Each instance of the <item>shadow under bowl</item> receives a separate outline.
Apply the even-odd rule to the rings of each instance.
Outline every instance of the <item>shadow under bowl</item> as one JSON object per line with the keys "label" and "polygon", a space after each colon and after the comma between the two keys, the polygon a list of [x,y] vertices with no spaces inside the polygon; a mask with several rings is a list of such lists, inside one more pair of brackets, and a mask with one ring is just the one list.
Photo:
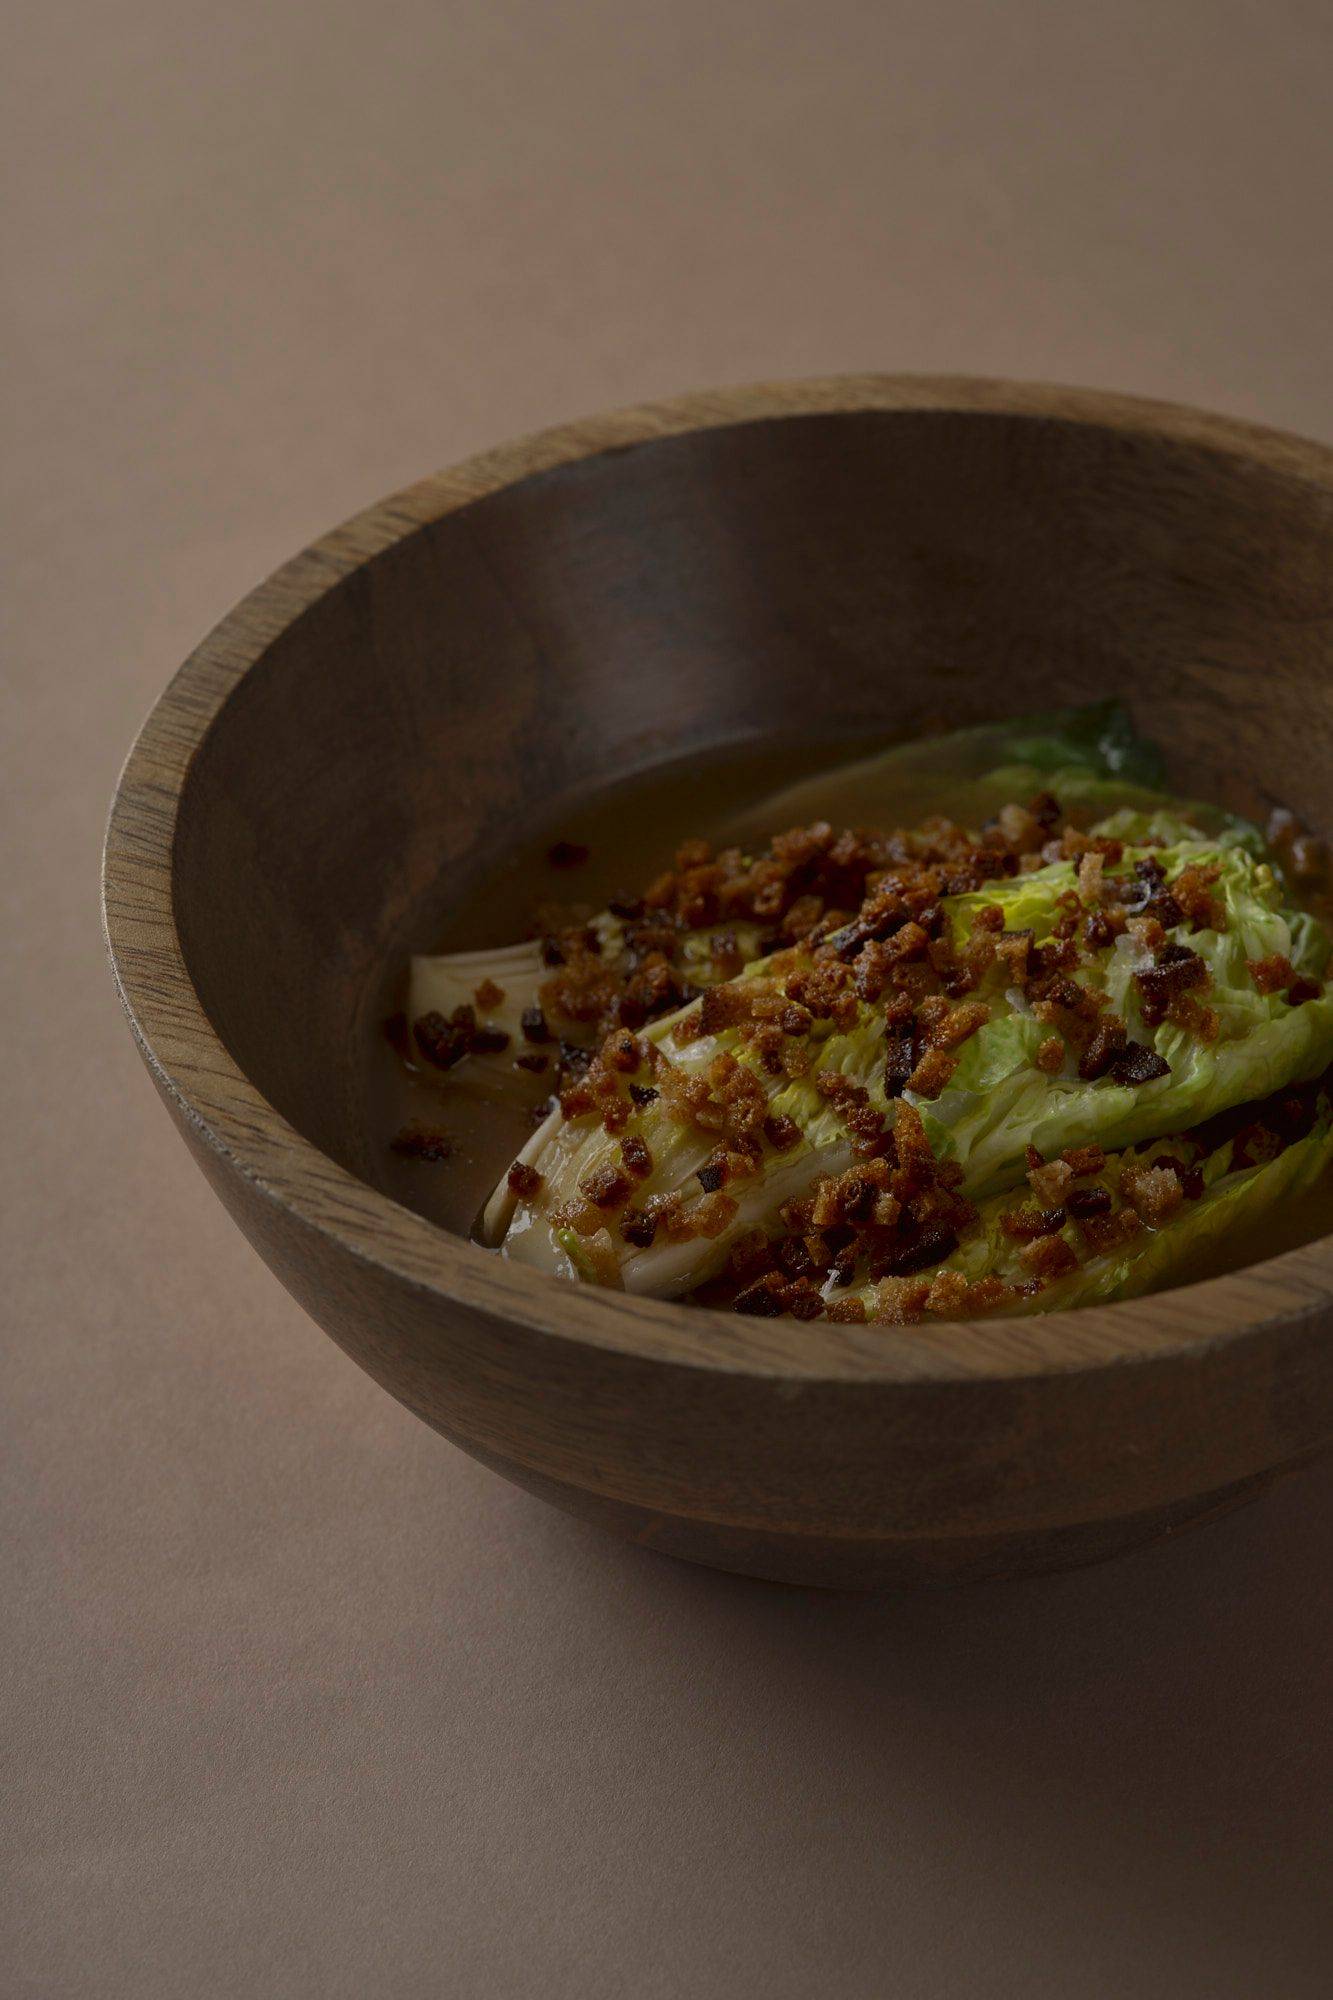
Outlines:
{"label": "shadow under bowl", "polygon": [[661,761],[812,729],[841,742],[1119,693],[1170,753],[1179,784],[1251,813],[1278,800],[1327,825],[1333,724],[1333,451],[1192,411],[1085,392],[980,381],[865,377],[727,391],[595,419],[505,448],[406,490],[321,539],[243,601],[182,668],[144,726],[113,802],[105,862],[105,918],[117,980],[145,1062],[208,1180],[287,1289],[377,1381],[456,1444],[524,1486],[640,1542],[716,1566],[792,1581],[857,1586],[1020,1573],[1101,1558],[1230,1505],[1327,1442],[1333,1427],[1333,1240],[1315,1242],[1238,1273],[1132,1303],[1040,1318],[891,1329],[754,1321],[565,1285],[488,1255],[393,1201],[366,1115],[363,1049],[384,966],[434,942],[451,897],[552,798],[575,798]]}

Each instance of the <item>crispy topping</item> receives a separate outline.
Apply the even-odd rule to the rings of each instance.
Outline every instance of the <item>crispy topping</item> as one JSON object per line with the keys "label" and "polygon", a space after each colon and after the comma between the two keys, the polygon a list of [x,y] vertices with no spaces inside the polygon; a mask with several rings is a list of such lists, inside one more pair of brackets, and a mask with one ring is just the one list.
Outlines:
{"label": "crispy topping", "polygon": [[544,1177],[534,1166],[516,1161],[510,1168],[507,1177],[507,1184],[511,1192],[521,1199],[530,1201],[537,1194],[544,1183]]}
{"label": "crispy topping", "polygon": [[391,1142],[392,1150],[403,1156],[427,1162],[438,1162],[448,1159],[453,1151],[453,1142],[443,1131],[415,1122],[399,1130]]}
{"label": "crispy topping", "polygon": [[1188,947],[1175,943],[1166,943],[1153,965],[1134,973],[1134,981],[1140,996],[1140,1006],[1145,1026],[1156,1027],[1165,1019],[1172,1002],[1188,990],[1206,990],[1211,984],[1211,976],[1205,961]]}
{"label": "crispy topping", "polygon": [[948,1084],[958,1063],[959,1057],[941,1048],[935,1047],[927,1050],[913,1070],[907,1086],[924,1099],[935,1099]]}
{"label": "crispy topping", "polygon": [[1130,1040],[1110,1062],[1107,1072],[1114,1083],[1124,1086],[1138,1086],[1170,1074],[1170,1065],[1157,1052]]}
{"label": "crispy topping", "polygon": [[1282,954],[1275,953],[1261,959],[1246,961],[1248,969],[1255,984],[1261,994],[1268,995],[1287,989],[1295,976],[1294,969],[1289,958]]}
{"label": "crispy topping", "polygon": [[606,1162],[584,1174],[579,1183],[581,1192],[598,1208],[609,1209],[621,1206],[627,1199],[631,1190],[630,1179],[611,1162]]}
{"label": "crispy topping", "polygon": [[1077,1269],[1079,1260],[1071,1245],[1059,1234],[1042,1236],[1024,1246],[1019,1255],[1023,1266],[1047,1283]]}
{"label": "crispy topping", "polygon": [[477,1024],[474,1009],[467,1004],[455,1009],[447,1019],[438,1010],[432,1010],[417,1020],[413,1027],[416,1044],[421,1056],[434,1067],[448,1070],[468,1054],[499,1053],[508,1047],[510,1038],[506,1032],[489,1026]]}
{"label": "crispy topping", "polygon": [[1039,1158],[1036,1164],[1029,1165],[1027,1179],[1038,1199],[1045,1207],[1055,1207],[1064,1202],[1068,1188],[1075,1177],[1073,1169],[1064,1159],[1057,1159],[1047,1163],[1041,1163]]}
{"label": "crispy topping", "polygon": [[1124,1168],[1121,1178],[1121,1192],[1145,1224],[1153,1228],[1159,1227],[1180,1205],[1183,1198],[1182,1184],[1175,1167],[1163,1163],[1140,1167],[1131,1163]]}
{"label": "crispy topping", "polygon": [[905,1325],[917,1323],[922,1318],[930,1291],[930,1283],[919,1279],[887,1278],[878,1283],[875,1289],[871,1317],[876,1323]]}
{"label": "crispy topping", "polygon": [[721,1234],[738,1212],[738,1203],[734,1197],[721,1191],[714,1191],[706,1194],[689,1208],[687,1213],[694,1230],[698,1235],[712,1239]]}
{"label": "crispy topping", "polygon": [[778,1152],[788,1152],[800,1142],[801,1130],[797,1122],[785,1113],[766,1116],[763,1125],[763,1132],[770,1145]]}
{"label": "crispy topping", "polygon": [[1113,1206],[1112,1195],[1108,1189],[1098,1186],[1083,1188],[1073,1187],[1067,1195],[1065,1205],[1068,1215],[1078,1221],[1093,1216],[1109,1214]]}
{"label": "crispy topping", "polygon": [[655,1217],[633,1208],[626,1208],[620,1220],[620,1233],[624,1241],[636,1248],[650,1247],[656,1235],[657,1221]]}
{"label": "crispy topping", "polygon": [[748,1315],[766,1317],[792,1316],[800,1320],[813,1320],[824,1312],[824,1303],[816,1286],[807,1278],[785,1278],[778,1271],[769,1271],[739,1291],[733,1303],[734,1310]]}
{"label": "crispy topping", "polygon": [[924,1303],[925,1311],[940,1317],[956,1316],[963,1310],[970,1289],[968,1281],[961,1272],[942,1270],[934,1277]]}
{"label": "crispy topping", "polygon": [[1079,1229],[1090,1252],[1095,1256],[1105,1255],[1125,1245],[1139,1234],[1143,1225],[1137,1213],[1131,1208],[1123,1208],[1113,1214],[1097,1214],[1080,1218]]}
{"label": "crispy topping", "polygon": [[1000,1217],[1001,1226],[1006,1235],[1017,1241],[1026,1242],[1060,1231],[1066,1220],[1066,1206],[1056,1206],[1046,1209],[1022,1208],[1006,1212]]}
{"label": "crispy topping", "polygon": [[885,1117],[872,1106],[867,1089],[840,1072],[830,1071],[817,1074],[814,1080],[817,1092],[829,1102],[844,1126],[852,1135],[854,1151],[871,1155],[879,1149],[885,1135]]}
{"label": "crispy topping", "polygon": [[1115,1014],[1106,1014],[1099,1022],[1079,1061],[1078,1072],[1082,1081],[1095,1081],[1107,1073],[1113,1063],[1126,1046],[1127,1032],[1124,1022]]}
{"label": "crispy topping", "polygon": [[909,1083],[916,1065],[915,1040],[915,1024],[910,1013],[904,1018],[890,1020],[886,1027],[887,1051],[884,1073],[884,1085],[886,1096],[891,1100],[900,1096]]}
{"label": "crispy topping", "polygon": [[867,1319],[865,1304],[858,1298],[850,1298],[826,1303],[823,1316],[831,1322],[842,1323],[864,1324]]}
{"label": "crispy topping", "polygon": [[1211,887],[1219,878],[1221,868],[1215,864],[1207,866],[1190,866],[1181,871],[1172,885],[1171,896],[1194,932],[1206,928],[1221,932],[1226,928],[1225,905],[1210,893]]}

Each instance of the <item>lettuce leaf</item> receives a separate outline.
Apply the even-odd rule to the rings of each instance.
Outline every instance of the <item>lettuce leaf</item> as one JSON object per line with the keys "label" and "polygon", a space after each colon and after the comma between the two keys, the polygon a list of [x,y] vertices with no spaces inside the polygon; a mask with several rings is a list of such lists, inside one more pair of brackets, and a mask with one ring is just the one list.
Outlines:
{"label": "lettuce leaf", "polygon": [[[1213,891],[1225,902],[1228,929],[1191,932],[1184,925],[1167,934],[1202,957],[1213,980],[1208,999],[1219,1015],[1219,1038],[1210,1043],[1166,1020],[1153,1028],[1145,1023],[1133,974],[1147,963],[1127,936],[1080,968],[1080,983],[1104,992],[1133,1039],[1163,1058],[1170,1073],[1140,1085],[1121,1085],[1106,1077],[1084,1082],[1069,1058],[1061,1075],[1048,1076],[1031,1063],[1044,1032],[1030,1017],[1022,1025],[992,1003],[992,1019],[965,1046],[950,1085],[936,1099],[917,1103],[935,1153],[963,1164],[969,1193],[983,1197],[1017,1182],[1028,1143],[1048,1157],[1071,1145],[1095,1142],[1115,1148],[1191,1126],[1232,1105],[1266,1096],[1282,1084],[1318,1076],[1333,1057],[1333,994],[1292,1007],[1282,993],[1261,994],[1245,962],[1279,953],[1290,957],[1296,972],[1321,977],[1329,957],[1328,939],[1315,918],[1283,908],[1272,870],[1242,849],[1191,843],[1155,852],[1169,883],[1187,866],[1216,865],[1220,872]],[[965,935],[975,908],[987,901],[1002,905],[1008,930],[1031,929],[1038,942],[1050,936],[1059,915],[1059,897],[1074,887],[1073,866],[1058,864],[983,893],[948,900],[955,935]],[[1011,994],[1008,1007],[1021,1011],[1021,996]]]}
{"label": "lettuce leaf", "polygon": [[[1106,1254],[1088,1256],[1076,1222],[1067,1221],[1058,1233],[1081,1260],[1079,1266],[1030,1295],[1011,1295],[997,1310],[1006,1315],[1038,1313],[1127,1299],[1203,1276],[1242,1246],[1255,1245],[1266,1222],[1312,1191],[1333,1165],[1333,1112],[1326,1092],[1321,1092],[1312,1128],[1259,1165],[1236,1161],[1237,1137],[1232,1134],[1194,1162],[1205,1186],[1201,1197],[1183,1202],[1158,1228],[1145,1228],[1134,1240]],[[1018,1242],[1005,1232],[1001,1218],[1019,1204],[1012,1190],[983,1204],[976,1224],[952,1256],[918,1276],[927,1283],[941,1271],[960,1273],[971,1283],[994,1277],[1015,1288],[1031,1276]],[[1102,1172],[1078,1181],[1081,1188],[1104,1187],[1118,1203],[1125,1167],[1143,1168],[1191,1149],[1189,1134],[1109,1157]],[[872,1283],[829,1296],[860,1299],[872,1320],[881,1300],[878,1286]]]}

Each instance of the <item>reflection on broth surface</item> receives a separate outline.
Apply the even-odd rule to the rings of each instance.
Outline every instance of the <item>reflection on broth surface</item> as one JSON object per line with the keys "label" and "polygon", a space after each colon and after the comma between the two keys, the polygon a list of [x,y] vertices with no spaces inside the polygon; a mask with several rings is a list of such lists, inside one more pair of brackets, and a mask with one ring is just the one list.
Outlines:
{"label": "reflection on broth surface", "polygon": [[433,956],[391,979],[380,1014],[400,1017],[368,1050],[372,1126],[394,1197],[436,1222],[558,1276],[756,1313],[911,1324],[924,1317],[1053,1310],[1180,1284],[1273,1254],[1333,1228],[1333,1114],[1321,1079],[1333,1056],[1333,1001],[1324,992],[1326,867],[1321,846],[1280,814],[1266,832],[1163,791],[1159,761],[1112,703],[866,753],[864,744],[734,750],[649,773],[558,814],[501,857],[454,908]]}

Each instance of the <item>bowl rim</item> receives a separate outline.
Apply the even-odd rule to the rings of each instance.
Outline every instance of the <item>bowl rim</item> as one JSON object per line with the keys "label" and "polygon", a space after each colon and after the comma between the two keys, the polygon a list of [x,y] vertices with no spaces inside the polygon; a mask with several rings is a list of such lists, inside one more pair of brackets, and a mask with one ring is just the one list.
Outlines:
{"label": "bowl rim", "polygon": [[342,1167],[298,1132],[247,1078],[214,1028],[190,977],[174,917],[174,846],[180,800],[194,755],[240,682],[287,627],[358,569],[416,532],[485,496],[563,465],[686,433],[794,417],[872,412],[924,412],[1025,418],[1085,426],[1205,449],[1333,494],[1333,448],[1297,436],[1172,403],[1050,384],[954,376],[855,374],[707,390],[576,420],[482,452],[382,499],[313,541],[247,594],[189,655],[153,706],[126,759],[111,805],[103,858],[103,925],[117,988],[144,1061],[175,1114],[216,1161],[344,1254],[430,1296],[551,1338],[687,1368],[795,1381],[913,1383],[1040,1377],[1180,1359],[1294,1326],[1333,1298],[1333,1236],[1223,1276],[1128,1302],[1028,1318],[927,1322],[900,1336],[884,1328],[758,1320],[558,1282],[456,1238]]}

